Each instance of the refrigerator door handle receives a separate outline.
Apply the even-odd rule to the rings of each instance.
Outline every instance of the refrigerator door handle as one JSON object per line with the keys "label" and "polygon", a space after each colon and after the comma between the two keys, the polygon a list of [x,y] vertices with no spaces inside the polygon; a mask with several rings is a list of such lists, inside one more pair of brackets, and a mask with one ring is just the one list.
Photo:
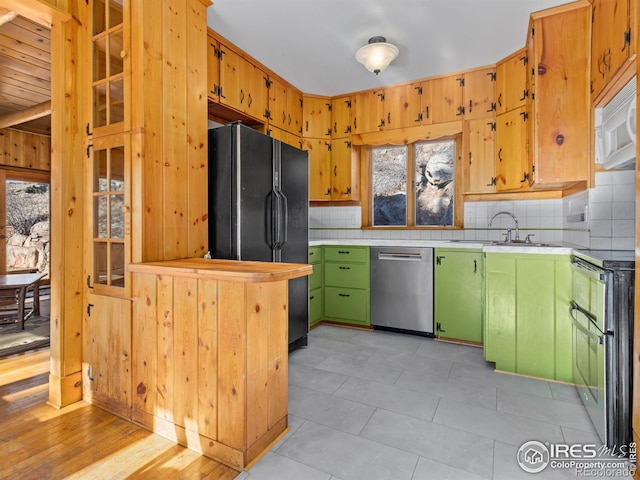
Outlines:
{"label": "refrigerator door handle", "polygon": [[274,189],[267,196],[267,200],[265,204],[265,234],[267,241],[267,243],[272,250],[276,248],[277,236],[277,217],[278,199],[277,194]]}
{"label": "refrigerator door handle", "polygon": [[274,225],[273,232],[274,238],[274,242],[273,249],[275,250],[281,248],[282,242],[281,233],[282,229],[281,206],[281,199],[282,193],[275,189],[274,188],[273,193],[276,199],[275,208],[272,209],[272,216]]}
{"label": "refrigerator door handle", "polygon": [[283,214],[280,219],[281,221],[281,228],[282,236],[279,238],[280,242],[279,246],[280,248],[287,243],[288,221],[288,200],[285,194],[281,190],[280,193],[282,200],[282,206],[283,208],[279,211]]}

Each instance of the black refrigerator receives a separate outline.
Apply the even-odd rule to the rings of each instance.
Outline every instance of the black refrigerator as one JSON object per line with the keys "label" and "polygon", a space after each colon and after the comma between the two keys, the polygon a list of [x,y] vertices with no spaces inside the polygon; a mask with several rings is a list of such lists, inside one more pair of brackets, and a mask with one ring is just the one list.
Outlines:
{"label": "black refrigerator", "polygon": [[[213,258],[271,262],[308,263],[308,152],[287,145],[237,122],[209,130],[209,248]],[[308,277],[289,280],[289,350],[307,345],[308,323]]]}

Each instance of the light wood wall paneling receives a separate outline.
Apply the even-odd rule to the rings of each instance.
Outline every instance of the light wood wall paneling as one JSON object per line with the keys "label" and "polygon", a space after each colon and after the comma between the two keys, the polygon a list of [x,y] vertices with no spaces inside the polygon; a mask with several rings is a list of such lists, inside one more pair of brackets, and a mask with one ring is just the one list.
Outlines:
{"label": "light wood wall paneling", "polygon": [[[164,214],[162,218],[164,225],[164,259],[184,258],[188,256],[187,189],[188,170],[186,141],[187,137],[187,43],[186,4],[182,2],[170,2],[165,0],[162,7],[163,11],[163,55],[165,59],[162,77],[164,126],[163,149]],[[202,49],[206,49],[205,42]]]}
{"label": "light wood wall paneling", "polygon": [[173,408],[174,408],[173,397],[174,367],[175,363],[174,352],[174,320],[173,277],[158,275],[156,284],[157,292],[158,331],[157,368],[157,386],[156,409],[154,413],[159,417],[174,423]]}
{"label": "light wood wall paneling", "polygon": [[200,0],[189,0],[187,7],[187,66],[189,87],[188,96],[187,126],[188,166],[187,214],[188,218],[188,234],[187,257],[202,257],[208,250],[208,146],[207,119],[207,48],[195,48],[196,45],[207,46],[206,7]]}
{"label": "light wood wall paneling", "polygon": [[288,282],[275,282],[268,284],[269,296],[272,300],[269,305],[268,357],[270,362],[268,366],[268,384],[271,392],[268,396],[267,429],[272,430],[282,419],[287,417],[288,411],[288,298]]}
{"label": "light wood wall paneling", "polygon": [[135,300],[133,304],[133,320],[132,336],[136,341],[134,345],[135,353],[133,357],[132,368],[132,384],[134,391],[132,404],[134,411],[139,411],[151,414],[155,414],[157,389],[156,379],[157,375],[157,365],[158,325],[157,320],[156,276],[151,274],[140,274],[133,277],[133,291],[135,295]]}
{"label": "light wood wall paneling", "polygon": [[38,135],[13,129],[0,129],[0,145],[1,151],[0,160],[0,164],[12,167],[33,169],[46,171],[50,171],[51,161],[51,138],[46,136]]}
{"label": "light wood wall paneling", "polygon": [[217,385],[218,367],[218,317],[217,306],[218,282],[199,280],[198,285],[198,348],[198,412],[199,430],[202,435],[217,440],[217,421],[218,399]]}
{"label": "light wood wall paneling", "polygon": [[[84,2],[80,0],[66,0],[66,23],[56,19],[51,29],[52,53],[52,81],[51,212],[51,236],[57,240],[51,244],[50,270],[51,288],[51,367],[49,387],[49,402],[56,406],[61,407],[82,399],[81,376],[83,301],[83,209],[85,205],[83,191],[83,147],[84,139],[81,114],[83,101],[82,69],[77,60],[86,56],[79,40],[82,36],[81,23],[87,14]],[[41,3],[33,0],[20,1],[21,5]]]}

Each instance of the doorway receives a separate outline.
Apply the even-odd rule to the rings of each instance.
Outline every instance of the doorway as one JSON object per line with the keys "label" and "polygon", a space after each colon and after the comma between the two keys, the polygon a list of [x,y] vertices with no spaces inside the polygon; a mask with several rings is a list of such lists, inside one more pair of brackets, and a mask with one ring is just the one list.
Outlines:
{"label": "doorway", "polygon": [[4,241],[0,246],[0,274],[36,272],[44,273],[48,284],[50,245],[49,227],[50,223],[50,174],[46,172],[34,172],[7,170],[0,169],[0,197],[4,200],[0,205],[0,239]]}

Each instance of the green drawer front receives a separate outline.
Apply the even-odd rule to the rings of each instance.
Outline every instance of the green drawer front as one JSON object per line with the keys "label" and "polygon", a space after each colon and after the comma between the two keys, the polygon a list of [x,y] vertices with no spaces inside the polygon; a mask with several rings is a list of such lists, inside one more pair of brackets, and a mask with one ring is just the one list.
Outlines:
{"label": "green drawer front", "polygon": [[309,290],[323,286],[322,285],[322,281],[323,275],[322,276],[323,268],[323,263],[313,264],[313,273],[309,277]]}
{"label": "green drawer front", "polygon": [[323,288],[317,288],[310,291],[309,296],[309,322],[310,326],[314,325],[323,319],[324,311],[324,305]]}
{"label": "green drawer front", "polygon": [[309,263],[313,264],[322,262],[322,247],[318,246],[313,246],[315,247],[309,247],[308,258]]}
{"label": "green drawer front", "polygon": [[365,325],[370,325],[369,312],[369,290],[363,290],[344,288],[325,287],[325,317],[356,324]]}
{"label": "green drawer front", "polygon": [[324,249],[324,261],[333,261],[354,263],[369,263],[369,247],[339,246],[326,246]]}
{"label": "green drawer front", "polygon": [[369,289],[369,266],[361,264],[324,263],[325,285],[340,287],[344,287]]}

